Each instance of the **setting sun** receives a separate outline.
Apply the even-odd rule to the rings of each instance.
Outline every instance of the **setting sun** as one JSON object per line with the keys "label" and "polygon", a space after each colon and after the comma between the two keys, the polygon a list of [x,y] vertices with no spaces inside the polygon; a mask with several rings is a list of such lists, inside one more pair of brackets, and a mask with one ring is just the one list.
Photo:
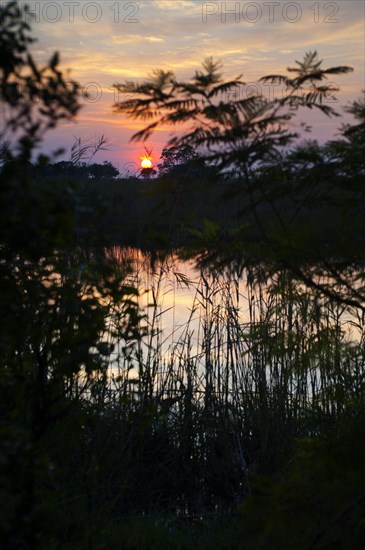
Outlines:
{"label": "setting sun", "polygon": [[151,160],[147,158],[143,158],[141,162],[141,168],[146,169],[152,168],[152,164]]}

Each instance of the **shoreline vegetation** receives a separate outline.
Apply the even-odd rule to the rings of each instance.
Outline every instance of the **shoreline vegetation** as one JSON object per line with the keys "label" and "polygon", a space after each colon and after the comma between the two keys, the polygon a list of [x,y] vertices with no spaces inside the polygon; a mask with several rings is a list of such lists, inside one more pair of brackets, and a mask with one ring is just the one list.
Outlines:
{"label": "shoreline vegetation", "polygon": [[[352,242],[356,248],[354,259],[362,260],[365,243],[365,229],[362,217],[362,194],[355,188],[346,189],[345,182],[341,182],[342,188],[336,187],[336,182],[330,182],[323,177],[323,188],[307,188],[312,185],[309,175],[306,182],[298,184],[286,183],[285,187],[279,182],[272,181],[269,193],[259,192],[257,198],[258,206],[254,212],[249,199],[239,180],[213,177],[211,169],[206,178],[193,178],[182,170],[179,175],[166,175],[148,180],[137,178],[95,178],[87,179],[63,176],[51,179],[40,172],[36,177],[40,187],[54,186],[60,189],[70,186],[74,193],[74,203],[71,209],[76,217],[75,245],[87,246],[95,242],[107,246],[131,246],[153,253],[166,253],[194,246],[204,234],[204,230],[208,228],[212,231],[212,246],[218,249],[230,244],[242,226],[250,226],[251,231],[246,242],[242,242],[242,250],[240,254],[244,256],[244,247],[250,250],[249,237],[257,247],[257,261],[265,261],[265,252],[270,257],[270,244],[283,231],[293,235],[293,247],[296,239],[307,238],[304,246],[296,251],[302,254],[302,261],[318,261],[327,254],[330,261],[351,261],[351,248],[347,244]],[[344,233],[340,215],[353,220]],[[293,215],[295,206],[299,211]],[[314,196],[309,195],[314,189]],[[346,204],[346,211],[341,207]]]}
{"label": "shoreline vegetation", "polygon": [[[166,180],[147,181],[124,180],[73,182],[72,195],[75,216],[67,247],[42,259],[31,260],[15,260],[17,285],[8,295],[12,302],[22,288],[27,292],[29,322],[24,315],[24,297],[19,320],[29,339],[29,359],[41,368],[44,353],[47,358],[47,394],[40,399],[42,447],[32,442],[33,458],[21,454],[18,460],[8,466],[6,500],[12,502],[13,478],[20,465],[24,477],[37,475],[35,500],[31,508],[41,519],[39,541],[51,541],[55,548],[105,547],[116,548],[274,548],[307,547],[319,538],[319,548],[334,544],[361,548],[363,537],[361,520],[365,449],[363,445],[364,367],[364,318],[356,305],[347,304],[335,275],[333,284],[323,277],[319,288],[309,287],[295,279],[291,271],[283,267],[271,275],[260,256],[269,246],[261,242],[258,256],[245,259],[244,249],[224,268],[201,265],[200,279],[193,284],[175,268],[165,241],[158,238],[159,233],[176,236],[180,254],[193,259],[197,239],[211,239],[209,253],[218,254],[226,242],[214,229],[227,223],[240,209],[234,198],[228,207],[226,219],[217,208],[217,189],[209,195],[194,188],[194,199],[177,204],[182,217],[171,211],[172,199],[162,187]],[[182,285],[196,293],[188,321],[165,355],[163,343],[174,328],[162,330],[164,293],[170,293],[169,272],[175,285]],[[339,246],[338,226],[330,207],[307,211],[321,234],[327,222],[327,232],[321,249],[310,249],[314,256],[303,256],[303,263],[315,264],[319,250],[325,265],[324,250]],[[139,258],[124,246],[145,243],[148,296],[142,307],[138,304],[147,288],[139,287]],[[358,258],[345,279],[353,294],[361,284],[363,271]],[[3,516],[3,527],[7,530],[17,506],[16,500]],[[197,211],[205,207],[210,225],[193,217],[192,202]],[[33,303],[32,281],[37,281],[44,296]],[[46,470],[39,464],[41,449],[47,449]],[[20,405],[24,398],[15,384],[13,391]],[[182,231],[184,217],[193,227],[192,231]],[[40,324],[28,335],[34,315]],[[247,323],[240,319],[243,306],[249,314]],[[53,180],[53,191],[59,208],[57,182]],[[96,344],[96,349],[84,347],[83,339]],[[72,313],[68,310],[75,299],[78,308]],[[342,258],[338,266],[349,265],[351,260]],[[34,342],[43,334],[38,353]],[[171,213],[167,223],[160,210]],[[80,366],[72,359],[81,353]],[[332,521],[340,514],[341,527]],[[59,181],[63,198],[65,182]],[[245,295],[237,286],[243,281]],[[7,397],[3,405],[12,408]],[[316,518],[311,503],[316,502]]]}
{"label": "shoreline vegetation", "polygon": [[[159,124],[176,125],[190,120],[195,128],[168,143],[163,174],[158,178],[115,180],[112,166],[88,166],[88,178],[46,173],[51,161],[40,154],[34,171],[29,164],[35,148],[60,121],[74,119],[80,109],[78,84],[64,81],[57,52],[40,68],[28,50],[33,40],[26,6],[13,2],[0,4],[0,93],[5,105],[5,126],[0,135],[0,473],[0,541],[4,550],[165,550],[247,550],[362,549],[365,535],[365,290],[364,251],[365,106],[363,97],[349,107],[355,122],[341,127],[340,137],[320,147],[314,140],[299,144],[286,123],[308,107],[336,117],[336,111],[324,101],[331,92],[325,77],[350,73],[350,66],[323,68],[316,52],[309,52],[283,75],[266,75],[261,82],[281,82],[288,87],[287,97],[268,101],[260,96],[216,101],[223,90],[240,85],[240,77],[225,83],[219,63],[208,57],[188,82],[181,82],[171,72],[156,71],[150,80],[137,86],[132,98],[115,107],[122,114],[151,122],[133,138],[146,139]],[[186,322],[178,320],[175,307],[181,288],[194,292]],[[199,266],[195,282],[168,255],[172,253]],[[77,168],[82,171],[82,146],[80,140],[74,150]],[[192,158],[186,145],[196,152],[199,158]]]}

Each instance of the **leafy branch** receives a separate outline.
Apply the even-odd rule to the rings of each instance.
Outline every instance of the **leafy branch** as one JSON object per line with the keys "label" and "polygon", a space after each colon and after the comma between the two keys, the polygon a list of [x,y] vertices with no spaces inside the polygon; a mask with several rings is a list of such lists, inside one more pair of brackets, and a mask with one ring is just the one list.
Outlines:
{"label": "leafy branch", "polygon": [[[349,66],[341,66],[323,69],[316,52],[308,52],[301,63],[297,61],[297,67],[288,67],[288,73],[295,73],[295,77],[283,75],[266,75],[257,82],[270,83],[281,83],[286,86],[287,92],[284,97],[270,100],[258,93],[242,99],[233,97],[221,99],[229,91],[238,91],[240,87],[245,85],[241,75],[230,81],[224,81],[221,72],[221,63],[208,58],[202,63],[203,70],[196,71],[194,76],[187,82],[178,81],[173,73],[169,71],[155,70],[147,81],[135,87],[135,96],[127,101],[115,104],[116,111],[121,112],[132,118],[150,122],[147,126],[132,136],[132,141],[146,141],[156,128],[161,126],[184,127],[182,135],[174,135],[167,144],[177,146],[187,144],[203,152],[206,159],[220,170],[235,169],[239,174],[248,176],[248,171],[259,162],[278,157],[283,146],[287,145],[299,135],[289,129],[288,124],[300,107],[316,108],[328,116],[339,116],[334,108],[326,104],[326,100],[333,92],[333,85],[322,83],[328,75],[345,74],[353,70]],[[119,90],[123,91],[123,86],[115,85]],[[185,130],[189,122],[190,128]]]}

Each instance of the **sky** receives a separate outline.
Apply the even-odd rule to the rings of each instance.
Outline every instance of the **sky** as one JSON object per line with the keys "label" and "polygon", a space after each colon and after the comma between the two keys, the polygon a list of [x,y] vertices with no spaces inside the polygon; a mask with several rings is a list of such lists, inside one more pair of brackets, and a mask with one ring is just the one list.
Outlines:
{"label": "sky", "polygon": [[[124,100],[126,96],[119,96],[113,87],[114,83],[141,83],[155,68],[173,71],[180,80],[190,78],[208,55],[223,62],[223,76],[229,78],[241,75],[246,84],[253,83],[264,74],[285,73],[286,67],[294,65],[296,59],[301,60],[306,52],[317,50],[324,66],[351,65],[355,72],[341,76],[335,76],[333,82],[341,88],[334,96],[333,104],[340,112],[365,89],[364,74],[364,0],[313,1],[302,0],[297,2],[275,1],[247,1],[147,0],[51,1],[27,2],[35,16],[31,26],[38,41],[32,47],[33,56],[40,64],[51,57],[54,51],[60,51],[62,71],[70,70],[66,77],[79,82],[83,94],[81,101],[82,107],[75,121],[66,123],[49,132],[42,149],[48,153],[62,146],[65,150],[64,158],[69,158],[69,151],[76,137],[90,143],[103,133],[110,141],[109,149],[98,153],[94,161],[110,160],[123,173],[136,171],[143,151],[143,143],[130,143],[131,136],[142,127],[141,123],[114,112],[113,105],[116,100]],[[318,113],[305,118],[313,127],[311,137],[321,142],[333,138],[343,119],[330,119]],[[158,163],[160,153],[171,135],[171,129],[159,128],[146,144],[153,149],[154,164]],[[281,93],[266,89],[263,93]],[[248,93],[248,86],[239,93]]]}

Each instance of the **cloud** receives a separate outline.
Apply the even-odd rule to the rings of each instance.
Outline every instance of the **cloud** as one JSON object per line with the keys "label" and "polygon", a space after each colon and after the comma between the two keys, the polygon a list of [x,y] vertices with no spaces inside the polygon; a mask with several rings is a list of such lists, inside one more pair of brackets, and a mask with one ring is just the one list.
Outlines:
{"label": "cloud", "polygon": [[158,43],[164,43],[165,41],[163,38],[155,36],[145,36],[138,34],[133,34],[131,35],[122,35],[118,36],[114,35],[111,38],[113,43],[118,45],[133,44],[139,44],[143,42]]}
{"label": "cloud", "polygon": [[201,12],[201,7],[200,3],[194,2],[191,0],[154,0],[153,4],[158,8],[162,10],[173,10],[175,11],[185,9],[190,9],[196,10],[197,6]]}

